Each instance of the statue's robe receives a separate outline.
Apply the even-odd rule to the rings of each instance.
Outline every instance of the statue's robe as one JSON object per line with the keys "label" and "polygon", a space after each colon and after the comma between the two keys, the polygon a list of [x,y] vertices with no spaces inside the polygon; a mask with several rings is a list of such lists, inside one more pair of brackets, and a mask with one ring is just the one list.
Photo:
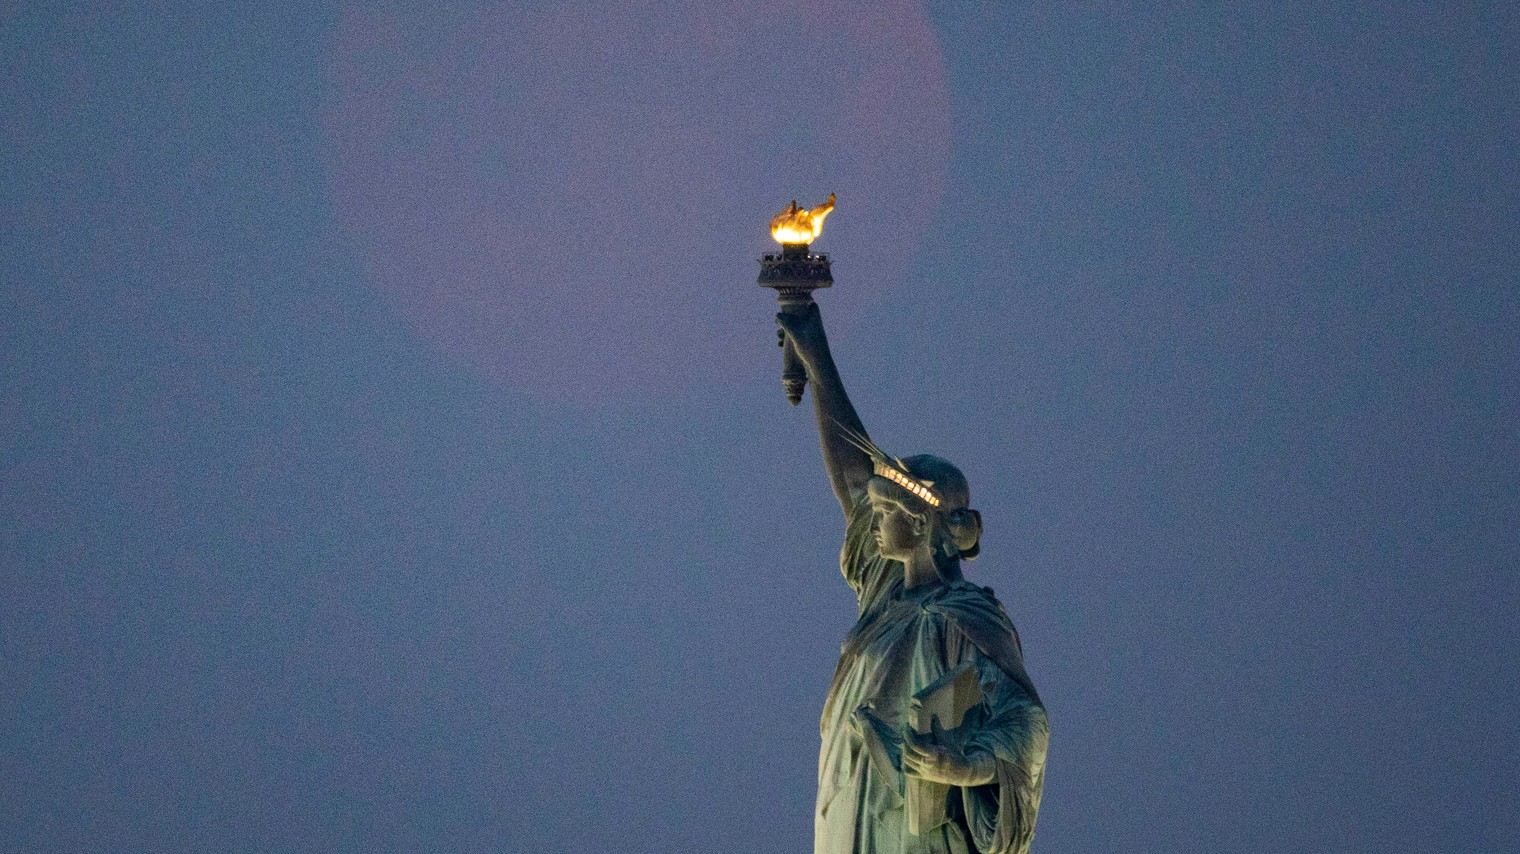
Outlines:
{"label": "statue's robe", "polygon": [[[822,717],[818,796],[815,814],[815,854],[1024,854],[1031,843],[1042,789],[1048,728],[1045,711],[1024,669],[1017,632],[990,590],[959,580],[904,590],[902,564],[880,556],[869,499],[862,497],[851,512],[840,560],[844,576],[859,598],[860,618],[845,640]],[[995,779],[987,785],[949,789],[948,822],[917,836],[907,832],[900,765],[900,732],[907,722],[912,694],[968,661],[976,667],[982,700],[966,715],[967,745],[989,752],[996,760]]]}

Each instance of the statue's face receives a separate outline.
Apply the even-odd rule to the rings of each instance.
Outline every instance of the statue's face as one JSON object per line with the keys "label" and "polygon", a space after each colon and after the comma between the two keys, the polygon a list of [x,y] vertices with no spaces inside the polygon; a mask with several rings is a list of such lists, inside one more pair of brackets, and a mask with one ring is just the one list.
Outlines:
{"label": "statue's face", "polygon": [[925,534],[924,527],[917,517],[896,501],[889,498],[872,495],[872,506],[876,519],[877,532],[876,537],[880,553],[887,558],[897,560],[907,560],[918,547]]}

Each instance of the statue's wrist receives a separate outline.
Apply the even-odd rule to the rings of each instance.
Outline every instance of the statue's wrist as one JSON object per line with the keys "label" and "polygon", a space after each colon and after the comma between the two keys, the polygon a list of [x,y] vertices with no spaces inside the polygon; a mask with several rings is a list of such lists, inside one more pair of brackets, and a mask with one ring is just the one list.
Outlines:
{"label": "statue's wrist", "polygon": [[799,346],[796,351],[810,372],[820,376],[833,369],[834,365],[826,343],[821,342],[803,346]]}

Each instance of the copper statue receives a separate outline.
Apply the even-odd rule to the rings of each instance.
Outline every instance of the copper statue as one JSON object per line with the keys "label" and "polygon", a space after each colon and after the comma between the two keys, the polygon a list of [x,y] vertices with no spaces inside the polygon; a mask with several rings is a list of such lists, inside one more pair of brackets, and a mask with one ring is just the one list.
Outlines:
{"label": "copper statue", "polygon": [[[783,300],[777,319],[789,369],[810,382],[826,471],[846,520],[840,570],[858,598],[858,620],[846,636],[822,715],[814,854],[1024,854],[1031,844],[1042,791],[1048,735],[1046,712],[1024,666],[1019,636],[993,591],[965,580],[960,566],[980,553],[981,517],[970,505],[969,485],[958,467],[934,455],[893,457],[874,445],[848,397],[833,360],[812,289],[832,284],[827,258],[785,241],[783,254],[762,259],[761,284],[777,288]],[[802,382],[795,377],[787,395],[801,395]],[[781,216],[804,214],[795,204]]]}

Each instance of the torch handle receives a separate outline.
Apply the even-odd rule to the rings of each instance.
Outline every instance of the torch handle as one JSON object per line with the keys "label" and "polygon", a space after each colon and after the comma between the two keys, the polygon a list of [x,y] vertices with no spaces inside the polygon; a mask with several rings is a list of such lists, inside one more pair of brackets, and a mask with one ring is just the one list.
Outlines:
{"label": "torch handle", "polygon": [[[807,378],[806,369],[791,340],[783,335],[782,340],[783,353],[781,380],[787,400],[793,406],[799,405],[806,385]],[[784,290],[779,296],[782,311],[788,313],[798,312],[813,302],[811,294],[806,291],[788,293]]]}

